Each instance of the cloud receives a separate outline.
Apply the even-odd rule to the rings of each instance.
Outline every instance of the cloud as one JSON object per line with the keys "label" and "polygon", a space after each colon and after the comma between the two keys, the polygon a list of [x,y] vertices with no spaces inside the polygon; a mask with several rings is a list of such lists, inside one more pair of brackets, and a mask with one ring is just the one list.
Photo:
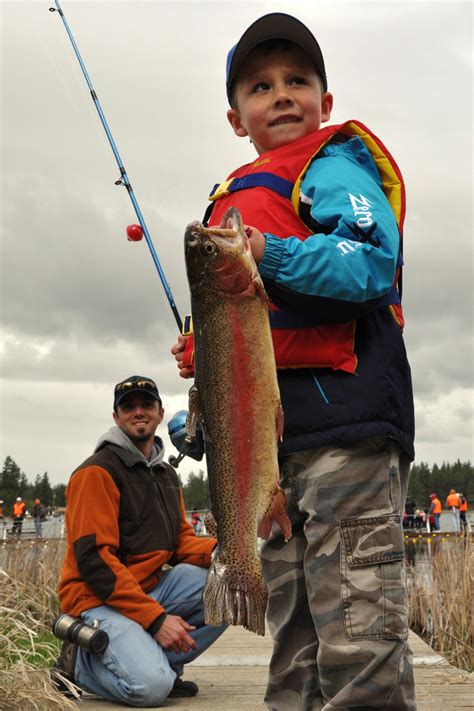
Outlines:
{"label": "cloud", "polygon": [[[415,384],[417,419],[417,458],[429,462],[472,458],[472,262],[472,122],[471,5],[457,2],[354,2],[317,4],[297,1],[276,3],[184,2],[68,2],[64,9],[83,57],[181,315],[190,310],[183,256],[183,237],[186,224],[203,216],[209,189],[239,165],[254,159],[253,147],[245,140],[237,140],[227,123],[223,65],[228,50],[257,15],[277,9],[298,16],[313,29],[322,46],[335,102],[332,123],[358,118],[380,136],[401,167],[408,188],[404,251],[404,302],[407,321],[405,336]],[[125,227],[138,221],[125,189],[114,185],[120,173],[58,13],[49,13],[43,1],[2,4],[2,250],[1,254],[2,402],[0,457],[13,456],[30,477],[47,469],[55,482],[61,481],[91,450],[97,438],[110,424],[110,395],[113,384],[135,371],[157,378],[168,410],[185,408],[188,384],[179,379],[169,349],[178,332],[146,244],[126,242]]]}

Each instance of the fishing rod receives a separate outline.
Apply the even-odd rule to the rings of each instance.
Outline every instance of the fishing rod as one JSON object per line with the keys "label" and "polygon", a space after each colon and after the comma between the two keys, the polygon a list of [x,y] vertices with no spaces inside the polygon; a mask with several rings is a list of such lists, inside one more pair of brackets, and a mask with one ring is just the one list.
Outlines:
{"label": "fishing rod", "polygon": [[131,225],[127,227],[127,233],[130,241],[139,241],[144,235],[168,301],[180,332],[182,331],[182,321],[178,311],[169,285],[167,281],[157,255],[150,235],[137,201],[124,166],[113,138],[98,98],[94,89],[72,33],[58,0],[54,0],[56,7],[49,7],[50,12],[58,12],[60,15],[89,89],[94,103],[106,134],[120,171],[121,177],[114,183],[126,187],[140,225]]}

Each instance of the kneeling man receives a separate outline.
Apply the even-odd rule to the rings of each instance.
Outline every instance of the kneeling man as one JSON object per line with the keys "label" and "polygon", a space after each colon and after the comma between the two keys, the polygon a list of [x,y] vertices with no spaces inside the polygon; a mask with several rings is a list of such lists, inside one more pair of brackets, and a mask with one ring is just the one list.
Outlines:
{"label": "kneeling man", "polygon": [[95,655],[66,641],[55,669],[81,688],[109,700],[139,707],[158,706],[169,696],[193,696],[199,691],[196,684],[181,679],[184,666],[202,653],[221,635],[225,628],[205,625],[202,594],[216,539],[196,537],[192,526],[186,520],[182,494],[175,470],[163,460],[163,443],[154,433],[165,415],[156,383],[143,376],[132,376],[116,385],[114,393],[114,426],[100,439],[94,452],[71,476],[66,490],[67,504],[66,512],[67,550],[62,569],[59,591],[62,612],[81,617],[84,622],[98,626],[108,634],[109,644],[103,655]]}

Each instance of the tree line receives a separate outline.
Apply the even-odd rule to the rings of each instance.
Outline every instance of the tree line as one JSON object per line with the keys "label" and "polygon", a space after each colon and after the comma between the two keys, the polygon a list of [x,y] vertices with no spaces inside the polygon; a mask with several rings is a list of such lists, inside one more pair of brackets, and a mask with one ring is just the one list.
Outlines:
{"label": "tree line", "polygon": [[33,482],[29,482],[27,477],[14,460],[8,455],[4,462],[2,470],[0,474],[0,500],[3,500],[3,511],[5,515],[10,515],[13,504],[17,497],[21,497],[25,501],[28,510],[31,510],[35,499],[39,498],[42,504],[47,508],[63,507],[66,505],[65,494],[66,484],[51,485],[47,471],[36,475]]}
{"label": "tree line", "polygon": [[211,510],[211,501],[208,480],[203,470],[199,470],[196,475],[193,471],[189,474],[187,482],[183,484],[181,477],[179,476],[184,498],[185,509],[189,511],[193,509],[200,511]]}
{"label": "tree line", "polygon": [[[454,464],[444,463],[439,467],[436,463],[430,468],[427,463],[413,464],[411,468],[408,495],[420,508],[426,508],[429,504],[430,493],[436,493],[443,505],[451,488],[463,493],[471,506],[474,505],[474,468],[470,462],[462,462],[458,459]],[[44,506],[51,507],[66,506],[65,495],[66,484],[51,485],[47,472],[35,476],[33,483],[29,482],[25,474],[11,457],[7,455],[0,476],[0,498],[4,501],[3,508],[5,513],[9,512],[16,498],[20,495],[31,509],[35,498],[39,498]],[[212,508],[208,480],[203,470],[199,470],[197,474],[191,471],[185,484],[180,477],[186,510],[195,509],[202,511]]]}
{"label": "tree line", "polygon": [[462,462],[458,459],[454,464],[444,463],[440,466],[435,463],[431,469],[426,463],[413,464],[410,470],[410,478],[408,492],[408,498],[412,499],[418,507],[423,509],[429,506],[431,493],[436,493],[443,506],[445,506],[446,498],[451,489],[464,494],[471,508],[474,504],[474,468],[470,462]]}

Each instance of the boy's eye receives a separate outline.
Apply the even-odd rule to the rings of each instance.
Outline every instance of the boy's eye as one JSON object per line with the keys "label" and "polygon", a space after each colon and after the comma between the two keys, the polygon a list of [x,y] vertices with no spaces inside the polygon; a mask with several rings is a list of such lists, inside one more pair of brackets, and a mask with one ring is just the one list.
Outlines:
{"label": "boy's eye", "polygon": [[264,91],[269,89],[269,84],[266,82],[262,82],[258,82],[253,88],[254,93],[255,92]]}
{"label": "boy's eye", "polygon": [[290,85],[294,84],[299,85],[306,84],[306,79],[303,77],[299,76],[295,76],[290,79],[289,82]]}

